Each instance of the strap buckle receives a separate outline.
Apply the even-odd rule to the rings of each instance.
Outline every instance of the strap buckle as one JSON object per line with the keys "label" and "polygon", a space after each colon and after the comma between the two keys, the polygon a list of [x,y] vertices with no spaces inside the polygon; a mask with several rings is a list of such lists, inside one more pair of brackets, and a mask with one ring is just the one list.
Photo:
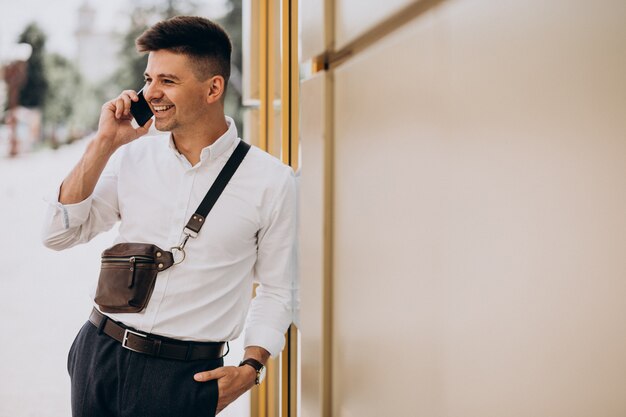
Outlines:
{"label": "strap buckle", "polygon": [[127,343],[129,339],[129,334],[132,334],[137,336],[142,337],[147,339],[148,336],[144,334],[130,330],[131,329],[125,329],[122,342],[121,344],[123,348],[136,352],[142,353],[146,353],[145,352],[135,349],[129,346]]}
{"label": "strap buckle", "polygon": [[[185,243],[189,237],[194,238],[198,237],[198,233],[191,229],[187,227],[185,227],[183,231],[184,235],[185,235],[184,239]],[[184,242],[183,245],[184,247]]]}
{"label": "strap buckle", "polygon": [[[174,257],[174,265],[180,264],[185,260],[186,254],[184,248],[189,238],[196,238],[198,235],[198,233],[186,227],[185,227],[183,232],[183,236],[178,246],[171,247],[170,249]],[[180,257],[175,254],[178,252],[180,253]]]}

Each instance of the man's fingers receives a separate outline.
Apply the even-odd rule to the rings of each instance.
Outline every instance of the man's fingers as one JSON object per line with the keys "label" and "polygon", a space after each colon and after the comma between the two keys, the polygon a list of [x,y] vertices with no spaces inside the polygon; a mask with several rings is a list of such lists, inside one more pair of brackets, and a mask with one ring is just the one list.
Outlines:
{"label": "man's fingers", "polygon": [[123,110],[123,101],[120,96],[118,98],[114,100],[115,112],[115,118],[118,119],[121,117]]}
{"label": "man's fingers", "polygon": [[151,126],[153,123],[153,119],[151,118],[142,126],[137,128],[136,130],[138,137],[141,136],[145,135],[149,130]]}
{"label": "man's fingers", "polygon": [[130,110],[131,102],[139,100],[136,94],[133,90],[124,90],[114,101],[116,108],[115,115],[117,119],[119,119],[130,114]]}
{"label": "man's fingers", "polygon": [[223,368],[218,368],[211,371],[207,371],[194,374],[194,380],[198,381],[199,382],[205,382],[211,380],[218,379],[222,377],[226,374]]}
{"label": "man's fingers", "polygon": [[124,90],[122,94],[128,96],[131,101],[138,101],[139,98],[137,94],[134,90]]}

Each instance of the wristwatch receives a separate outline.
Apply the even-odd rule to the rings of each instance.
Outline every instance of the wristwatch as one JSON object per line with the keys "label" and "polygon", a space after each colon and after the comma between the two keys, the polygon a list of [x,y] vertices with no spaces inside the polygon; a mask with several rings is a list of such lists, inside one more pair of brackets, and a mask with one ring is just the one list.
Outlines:
{"label": "wristwatch", "polygon": [[255,384],[258,385],[262,382],[265,377],[266,369],[264,365],[258,361],[252,358],[248,358],[240,362],[239,366],[248,365],[254,368],[256,372]]}

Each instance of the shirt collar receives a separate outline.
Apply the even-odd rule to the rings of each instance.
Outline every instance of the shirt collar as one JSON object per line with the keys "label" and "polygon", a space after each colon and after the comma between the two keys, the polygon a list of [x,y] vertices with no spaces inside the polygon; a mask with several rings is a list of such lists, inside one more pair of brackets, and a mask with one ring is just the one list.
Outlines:
{"label": "shirt collar", "polygon": [[[201,151],[200,160],[200,164],[209,161],[215,160],[231,148],[238,136],[237,129],[233,119],[228,116],[224,116],[228,127],[227,131],[212,144],[206,147]],[[170,132],[169,137],[169,146],[175,153],[177,157],[182,158],[186,161],[186,159],[177,149],[171,134]]]}

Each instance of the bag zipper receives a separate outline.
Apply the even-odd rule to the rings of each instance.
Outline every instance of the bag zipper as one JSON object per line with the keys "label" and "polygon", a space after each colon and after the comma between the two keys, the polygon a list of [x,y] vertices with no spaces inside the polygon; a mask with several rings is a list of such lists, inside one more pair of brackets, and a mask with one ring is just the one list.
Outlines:
{"label": "bag zipper", "polygon": [[152,257],[140,255],[134,255],[136,256],[124,257],[103,257],[102,260],[103,263],[131,263],[131,269],[133,268],[134,264],[139,263],[154,263],[154,258]]}
{"label": "bag zipper", "polygon": [[135,274],[135,265],[139,263],[140,264],[154,264],[155,262],[153,257],[138,255],[134,256],[126,257],[102,257],[102,263],[129,263],[129,269],[132,273],[130,275],[128,283],[128,288],[132,288],[134,284]]}

